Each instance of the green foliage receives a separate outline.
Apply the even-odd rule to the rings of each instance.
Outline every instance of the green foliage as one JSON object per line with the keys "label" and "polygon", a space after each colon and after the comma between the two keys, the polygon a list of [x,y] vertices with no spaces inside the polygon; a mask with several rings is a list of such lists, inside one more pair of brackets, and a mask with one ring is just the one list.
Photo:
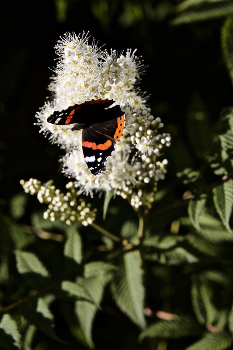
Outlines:
{"label": "green foliage", "polygon": [[221,218],[223,223],[227,229],[227,230],[231,231],[229,224],[229,220],[231,215],[233,204],[233,180],[229,178],[229,180],[219,185],[213,189],[213,197],[216,209]]}
{"label": "green foliage", "polygon": [[11,214],[14,219],[18,219],[24,214],[25,210],[25,206],[27,203],[28,199],[27,195],[23,192],[17,194],[11,198],[10,204]]}
{"label": "green foliage", "polygon": [[214,19],[220,17],[226,16],[233,13],[233,3],[229,0],[183,0],[176,8],[177,15],[175,19],[171,20],[173,25],[189,24],[193,22],[203,21],[208,20]]}
{"label": "green foliage", "polygon": [[142,341],[145,337],[166,338],[171,338],[175,339],[201,334],[201,328],[199,324],[195,320],[190,318],[191,317],[183,316],[170,315],[171,320],[160,320],[155,323],[151,325],[141,333],[139,337],[139,341]]}
{"label": "green foliage", "polygon": [[209,332],[200,340],[194,344],[187,348],[187,350],[221,350],[228,349],[232,344],[232,339],[230,335],[229,334],[221,333],[211,333]]}
{"label": "green foliage", "polygon": [[227,18],[223,25],[221,35],[221,39],[222,49],[227,68],[228,68],[229,73],[232,80],[233,82],[233,35],[232,37],[233,31],[233,17],[228,17],[230,18]]}
{"label": "green foliage", "polygon": [[[81,282],[90,295],[95,303],[99,305],[103,297],[104,289],[109,280],[109,273],[113,268],[107,264],[92,263],[85,266],[85,276],[88,277]],[[75,313],[77,316],[80,326],[82,332],[88,345],[92,348],[94,345],[92,338],[92,326],[95,315],[98,309],[96,305],[92,305],[91,303],[83,301],[75,301]]]}
{"label": "green foliage", "polygon": [[213,324],[215,320],[218,315],[218,313],[214,306],[212,301],[213,297],[213,292],[208,283],[198,282],[200,281],[194,281],[191,289],[193,306],[197,318],[201,324]]}
{"label": "green foliage", "polygon": [[206,197],[205,197],[198,200],[193,200],[189,202],[188,208],[188,212],[190,220],[193,225],[197,231],[200,231],[201,229],[199,223],[199,217],[206,203]]}
{"label": "green foliage", "polygon": [[143,272],[141,267],[140,256],[137,252],[131,252],[124,255],[124,259],[119,266],[119,269],[115,273],[111,285],[111,289],[113,297],[121,310],[125,313],[141,328],[145,328],[145,320],[143,312],[144,294],[145,293],[143,283]]}
{"label": "green foliage", "polygon": [[[16,322],[13,320],[9,314],[5,314],[2,318],[0,323],[0,327],[1,345],[2,346],[6,349],[12,350],[17,348],[20,349],[21,345],[21,336],[18,329]],[[10,342],[10,338],[12,339],[12,343]]]}
{"label": "green foliage", "polygon": [[110,201],[114,194],[114,190],[113,189],[110,191],[105,193],[105,197],[103,211],[103,218],[105,221],[106,217],[106,216],[108,208]]}
{"label": "green foliage", "polygon": [[73,260],[78,264],[80,264],[82,260],[82,243],[81,238],[75,226],[76,225],[74,225],[70,227],[68,231],[68,236],[67,240],[65,244],[64,251],[64,255],[69,258]]}
{"label": "green foliage", "polygon": [[[46,299],[38,298],[39,299],[34,298],[30,298],[27,302],[20,306],[18,311],[23,315],[28,322],[29,325],[33,325],[39,330],[45,334],[49,337],[59,342],[63,342],[62,341],[57,335],[54,330],[54,317],[49,308],[49,304],[47,300]],[[27,336],[30,337],[29,333]],[[30,329],[31,331],[32,333],[32,329]]]}
{"label": "green foliage", "polygon": [[19,273],[23,274],[30,273],[35,273],[40,275],[44,277],[48,277],[49,276],[49,272],[47,270],[38,258],[33,253],[20,251],[15,251],[16,256],[17,266]]}

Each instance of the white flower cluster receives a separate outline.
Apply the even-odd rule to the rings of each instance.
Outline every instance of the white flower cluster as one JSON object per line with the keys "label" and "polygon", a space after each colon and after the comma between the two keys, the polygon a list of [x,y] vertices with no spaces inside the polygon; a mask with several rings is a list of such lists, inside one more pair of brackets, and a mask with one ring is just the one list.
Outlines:
{"label": "white flower cluster", "polygon": [[48,219],[48,218],[52,221],[59,219],[64,222],[68,225],[70,225],[76,221],[81,221],[84,226],[91,224],[95,219],[96,213],[96,209],[91,210],[91,205],[84,200],[80,198],[78,198],[78,194],[72,182],[68,183],[66,186],[69,191],[65,194],[61,193],[59,189],[56,189],[51,180],[46,183],[42,185],[40,181],[32,178],[28,181],[21,180],[20,183],[23,187],[25,192],[33,195],[37,194],[37,197],[40,202],[49,204],[47,209],[44,213],[44,219]]}
{"label": "white flower cluster", "polygon": [[[59,59],[55,71],[56,75],[48,88],[54,93],[54,100],[50,103],[46,103],[36,117],[43,133],[49,134],[52,142],[60,145],[67,152],[63,159],[63,171],[67,176],[76,179],[75,185],[87,194],[93,191],[108,191],[115,188],[116,193],[130,196],[134,187],[139,188],[149,183],[153,184],[164,177],[166,170],[167,160],[157,161],[162,149],[170,145],[171,138],[169,134],[160,134],[157,130],[163,127],[160,117],[155,118],[145,104],[145,100],[135,88],[135,84],[138,80],[143,67],[139,59],[135,55],[135,51],[128,50],[117,57],[116,52],[112,50],[110,54],[105,50],[99,49],[95,43],[89,44],[87,35],[66,34],[58,43],[56,48]],[[85,162],[82,150],[82,131],[71,131],[72,126],[53,125],[47,122],[47,118],[55,111],[61,111],[75,104],[80,104],[93,99],[107,99],[114,100],[115,104],[119,105],[125,114],[125,128],[124,133],[111,156],[106,163],[106,171],[95,176],[91,174]]]}

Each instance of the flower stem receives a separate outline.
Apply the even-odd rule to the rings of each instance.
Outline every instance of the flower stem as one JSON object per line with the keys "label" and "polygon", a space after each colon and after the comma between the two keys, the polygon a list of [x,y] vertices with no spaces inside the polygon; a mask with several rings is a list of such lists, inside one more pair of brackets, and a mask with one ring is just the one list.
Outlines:
{"label": "flower stem", "polygon": [[98,225],[94,223],[92,223],[91,226],[95,228],[95,229],[108,237],[117,242],[121,242],[121,239],[118,237],[114,235]]}
{"label": "flower stem", "polygon": [[138,238],[141,240],[143,238],[144,228],[144,218],[141,216],[139,216],[139,221],[138,234]]}

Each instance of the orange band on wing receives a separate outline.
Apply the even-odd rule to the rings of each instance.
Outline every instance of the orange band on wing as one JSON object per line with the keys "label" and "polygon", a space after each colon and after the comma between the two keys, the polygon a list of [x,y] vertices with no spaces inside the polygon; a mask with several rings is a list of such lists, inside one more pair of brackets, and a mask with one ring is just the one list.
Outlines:
{"label": "orange band on wing", "polygon": [[114,137],[114,139],[116,142],[119,141],[119,140],[121,137],[123,133],[124,129],[124,116],[121,116],[117,118],[117,128],[113,137]]}
{"label": "orange band on wing", "polygon": [[103,151],[108,149],[112,144],[113,143],[109,140],[108,140],[103,144],[99,144],[97,145],[96,143],[87,141],[82,142],[82,144],[84,147],[91,148],[94,150],[101,150]]}
{"label": "orange band on wing", "polygon": [[73,109],[67,117],[66,122],[65,120],[65,124],[69,124],[73,117],[73,113],[74,114],[76,109]]}

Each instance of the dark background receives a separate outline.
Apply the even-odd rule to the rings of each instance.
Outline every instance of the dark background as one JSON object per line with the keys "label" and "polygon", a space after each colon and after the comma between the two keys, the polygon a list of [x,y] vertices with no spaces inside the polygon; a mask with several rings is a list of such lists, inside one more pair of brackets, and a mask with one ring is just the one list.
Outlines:
{"label": "dark background", "polygon": [[[143,57],[147,70],[140,84],[141,89],[151,95],[148,101],[152,109],[152,114],[161,117],[165,126],[164,130],[172,134],[172,145],[166,155],[169,161],[168,175],[164,184],[176,184],[175,173],[189,166],[197,166],[202,154],[195,151],[194,142],[200,142],[198,135],[187,126],[192,110],[200,110],[205,112],[207,124],[213,126],[218,119],[222,108],[232,104],[232,87],[222,57],[220,41],[220,29],[224,19],[215,19],[210,21],[178,26],[170,26],[170,20],[175,17],[174,10],[175,1],[150,0],[146,1],[105,1],[51,0],[17,1],[7,1],[2,5],[0,26],[2,54],[0,56],[0,114],[1,165],[0,197],[5,200],[21,190],[20,179],[37,178],[42,181],[54,179],[58,187],[68,181],[60,172],[58,160],[63,151],[39,134],[39,127],[32,124],[36,122],[35,114],[50,94],[47,90],[52,72],[49,68],[53,68],[56,62],[54,48],[57,40],[67,31],[78,33],[87,31],[109,50],[113,48],[119,52],[128,48],[138,48],[137,55]],[[208,149],[210,140],[206,139],[203,147]]]}

